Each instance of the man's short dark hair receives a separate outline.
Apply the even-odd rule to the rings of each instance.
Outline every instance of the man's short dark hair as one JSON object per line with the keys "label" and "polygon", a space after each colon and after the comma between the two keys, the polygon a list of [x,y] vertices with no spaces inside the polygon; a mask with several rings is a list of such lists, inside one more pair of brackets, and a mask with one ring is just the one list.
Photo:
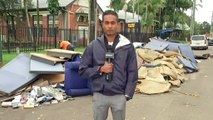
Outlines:
{"label": "man's short dark hair", "polygon": [[115,11],[111,10],[107,10],[103,12],[105,13],[102,14],[102,23],[104,20],[104,16],[107,15],[115,15],[113,16],[117,17],[117,22],[118,20],[118,15]]}

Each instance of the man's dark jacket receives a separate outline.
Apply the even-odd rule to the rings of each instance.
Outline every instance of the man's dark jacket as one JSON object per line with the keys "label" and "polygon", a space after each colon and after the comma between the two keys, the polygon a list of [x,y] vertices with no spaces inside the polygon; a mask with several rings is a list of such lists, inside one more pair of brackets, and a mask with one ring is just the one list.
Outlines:
{"label": "man's dark jacket", "polygon": [[79,72],[82,77],[91,79],[92,81],[92,86],[93,92],[97,92],[101,93],[105,95],[110,95],[122,94],[127,95],[131,98],[132,98],[134,93],[138,78],[138,73],[137,66],[136,55],[134,47],[130,42],[128,39],[121,35],[119,35],[119,41],[116,46],[115,48],[114,55],[115,57],[113,63],[113,80],[109,82],[105,78],[105,74],[101,74],[99,70],[102,65],[104,65],[105,61],[105,55],[107,51],[107,49],[104,40],[104,36],[99,37],[97,40],[93,40],[86,49],[83,54],[81,63],[79,68]]}

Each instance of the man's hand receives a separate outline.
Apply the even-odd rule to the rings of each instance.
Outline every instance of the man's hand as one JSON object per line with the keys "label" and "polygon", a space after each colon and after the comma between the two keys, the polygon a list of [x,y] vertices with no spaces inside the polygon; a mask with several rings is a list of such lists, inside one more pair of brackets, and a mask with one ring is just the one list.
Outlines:
{"label": "man's hand", "polygon": [[126,101],[129,101],[131,98],[127,95],[125,95]]}
{"label": "man's hand", "polygon": [[100,72],[103,73],[112,73],[113,68],[113,64],[111,63],[105,62],[105,64],[100,68]]}

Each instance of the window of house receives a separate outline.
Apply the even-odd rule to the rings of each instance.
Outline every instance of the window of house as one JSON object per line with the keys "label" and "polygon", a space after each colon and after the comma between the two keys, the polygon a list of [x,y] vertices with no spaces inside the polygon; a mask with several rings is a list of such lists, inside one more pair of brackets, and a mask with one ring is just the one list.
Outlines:
{"label": "window of house", "polygon": [[86,15],[79,15],[77,19],[77,22],[83,23],[87,23],[88,21],[88,16]]}
{"label": "window of house", "polygon": [[53,19],[53,15],[48,15],[48,36],[54,37],[57,32],[58,24],[58,15],[54,15],[54,17]]}

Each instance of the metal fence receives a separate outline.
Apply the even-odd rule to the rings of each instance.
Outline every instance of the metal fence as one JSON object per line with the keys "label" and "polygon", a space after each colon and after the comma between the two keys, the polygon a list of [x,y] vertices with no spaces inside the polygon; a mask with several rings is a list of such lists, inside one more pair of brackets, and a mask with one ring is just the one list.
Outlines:
{"label": "metal fence", "polygon": [[[59,48],[58,41],[61,40],[66,40],[71,42],[75,47],[79,47],[81,46],[86,47],[89,43],[89,35],[88,30],[74,30],[68,29],[38,28],[29,28],[23,27],[13,28],[5,26],[0,26],[0,39],[2,47],[2,52],[5,53],[16,52],[17,50],[20,52],[27,52],[36,51],[54,48]],[[127,33],[121,32],[121,33],[133,42],[147,42],[149,37],[154,37],[152,33],[148,34],[142,33],[132,33],[134,32]],[[97,33],[98,37],[102,33],[101,31]]]}

